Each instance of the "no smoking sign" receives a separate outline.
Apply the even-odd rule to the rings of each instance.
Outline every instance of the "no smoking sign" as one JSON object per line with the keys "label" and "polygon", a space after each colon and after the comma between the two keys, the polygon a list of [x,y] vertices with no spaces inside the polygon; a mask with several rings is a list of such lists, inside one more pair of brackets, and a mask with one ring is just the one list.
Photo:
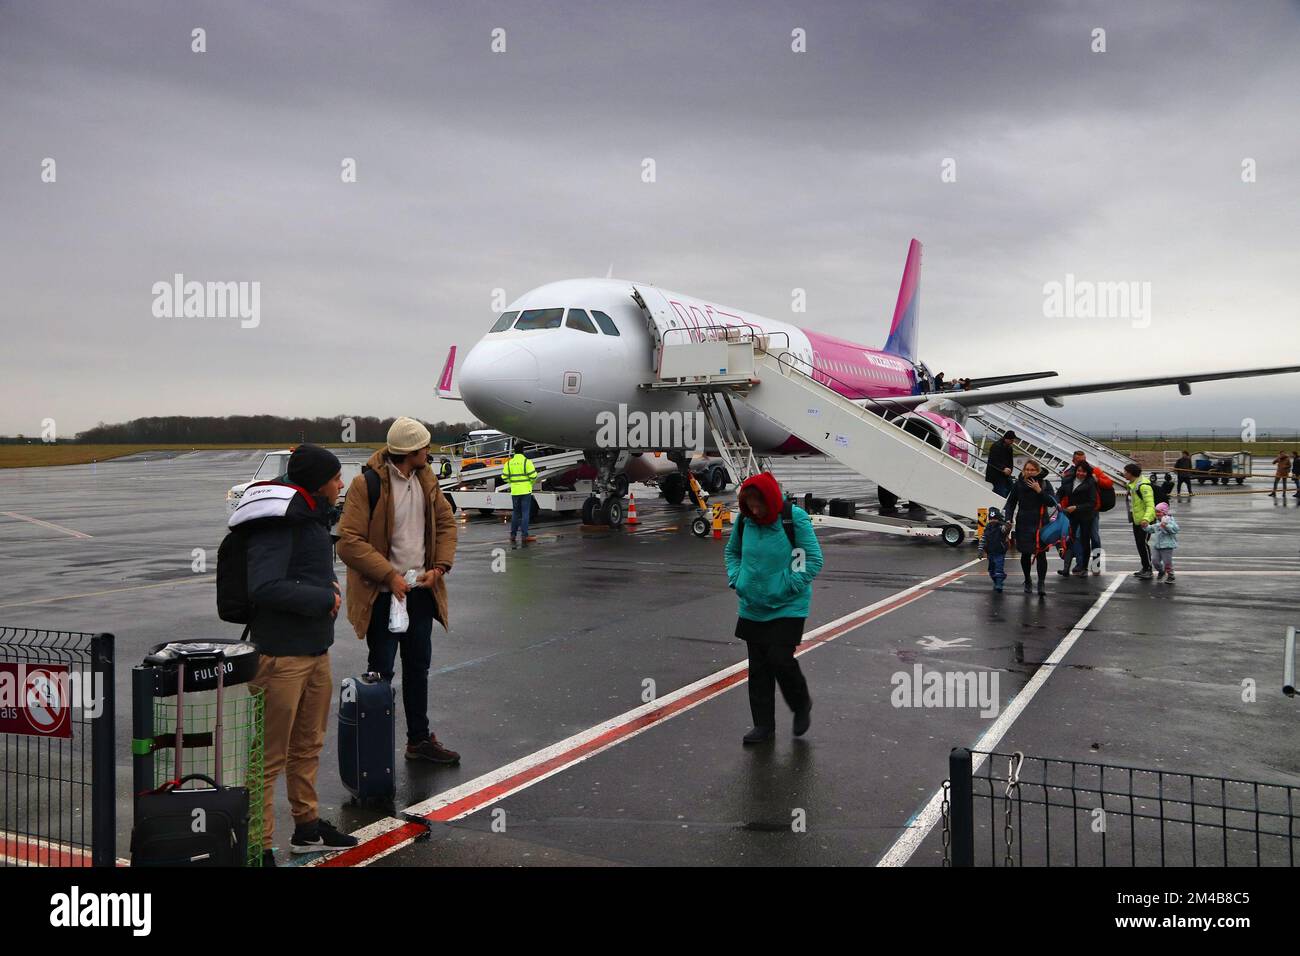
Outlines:
{"label": "no smoking sign", "polygon": [[0,734],[14,734],[28,736],[69,739],[72,735],[70,679],[67,666],[56,664],[26,666],[10,663],[0,663]]}

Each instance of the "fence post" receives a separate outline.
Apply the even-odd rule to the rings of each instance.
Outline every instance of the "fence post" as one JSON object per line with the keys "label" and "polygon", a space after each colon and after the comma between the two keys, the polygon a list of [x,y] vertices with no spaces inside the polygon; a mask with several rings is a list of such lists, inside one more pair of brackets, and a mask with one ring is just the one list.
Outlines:
{"label": "fence post", "polygon": [[115,728],[114,635],[109,632],[93,635],[91,642],[92,687],[100,691],[100,712],[91,725],[92,865],[98,867],[116,866],[116,839]]}
{"label": "fence post", "polygon": [[968,748],[954,748],[950,751],[949,764],[950,796],[951,857],[952,867],[974,867],[973,757]]}
{"label": "fence post", "polygon": [[153,719],[154,701],[154,675],[150,668],[135,665],[131,672],[131,682],[133,778],[132,791],[133,796],[154,788],[154,765],[153,744],[155,732]]}

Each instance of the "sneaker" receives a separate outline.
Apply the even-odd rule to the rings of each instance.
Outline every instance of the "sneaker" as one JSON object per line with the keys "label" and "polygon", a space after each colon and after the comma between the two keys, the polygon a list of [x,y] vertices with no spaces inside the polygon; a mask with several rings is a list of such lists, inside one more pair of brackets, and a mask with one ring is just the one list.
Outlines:
{"label": "sneaker", "polygon": [[994,589],[995,593],[1003,593],[1003,586],[1000,582],[994,585]]}
{"label": "sneaker", "polygon": [[810,704],[802,710],[794,713],[792,728],[793,735],[797,737],[803,736],[808,730],[810,726],[810,718],[811,704]]}
{"label": "sneaker", "polygon": [[1056,574],[1063,576],[1067,576],[1071,574],[1071,572],[1067,566],[1056,570]]}
{"label": "sneaker", "polygon": [[431,734],[428,740],[417,743],[408,743],[405,753],[406,760],[422,760],[443,765],[454,765],[459,763],[460,755],[456,752],[443,747],[438,741],[435,735]]}
{"label": "sneaker", "polygon": [[358,846],[358,838],[340,832],[328,821],[319,819],[309,824],[304,824],[296,826],[290,841],[291,851],[297,854],[343,849]]}
{"label": "sneaker", "polygon": [[1088,570],[1085,568],[1080,568],[1072,572],[1072,576],[1079,577],[1088,577]]}
{"label": "sneaker", "polygon": [[1046,596],[1046,592],[1044,587],[1040,585],[1037,591],[1038,596],[1041,598]]}
{"label": "sneaker", "polygon": [[261,866],[264,868],[273,868],[277,866],[273,850],[268,848],[263,851]]}
{"label": "sneaker", "polygon": [[1162,567],[1156,575],[1156,580],[1162,580],[1165,576],[1166,572]]}
{"label": "sneaker", "polygon": [[1024,583],[1024,592],[1028,594],[1033,592],[1033,586],[1030,580],[1026,579]]}
{"label": "sneaker", "polygon": [[1136,578],[1140,580],[1151,580],[1154,576],[1151,569],[1144,569],[1136,574]]}
{"label": "sneaker", "polygon": [[1172,584],[1175,580],[1175,573],[1172,571],[1170,571],[1167,576],[1166,581],[1167,584]]}
{"label": "sneaker", "polygon": [[743,744],[747,746],[759,744],[772,740],[774,736],[774,728],[756,726],[746,733],[742,739]]}

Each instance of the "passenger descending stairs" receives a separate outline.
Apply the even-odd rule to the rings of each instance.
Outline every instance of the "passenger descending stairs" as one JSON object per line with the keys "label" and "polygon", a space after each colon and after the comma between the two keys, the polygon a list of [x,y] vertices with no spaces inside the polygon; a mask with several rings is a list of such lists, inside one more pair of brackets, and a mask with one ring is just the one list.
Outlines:
{"label": "passenger descending stairs", "polygon": [[1038,459],[1056,476],[1071,462],[1074,450],[1084,451],[1090,464],[1100,467],[1113,478],[1121,478],[1125,465],[1132,463],[1132,459],[1064,424],[1019,402],[1008,402],[973,407],[968,416],[979,422],[989,434],[988,441],[994,441],[1008,429],[1015,431],[1017,444],[1031,456]]}
{"label": "passenger descending stairs", "polygon": [[753,355],[758,382],[741,395],[742,402],[822,453],[832,457],[867,478],[941,514],[974,519],[981,508],[998,506],[1001,500],[983,479],[982,462],[978,468],[961,460],[905,430],[900,425],[817,382],[800,368],[801,360],[787,350],[766,351],[756,348]]}

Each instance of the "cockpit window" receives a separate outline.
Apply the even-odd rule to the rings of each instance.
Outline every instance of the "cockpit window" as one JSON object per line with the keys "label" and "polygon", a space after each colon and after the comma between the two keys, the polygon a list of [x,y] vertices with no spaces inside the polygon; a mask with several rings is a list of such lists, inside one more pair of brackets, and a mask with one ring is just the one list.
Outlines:
{"label": "cockpit window", "polygon": [[489,330],[489,334],[492,333],[504,331],[510,328],[519,314],[518,311],[504,312]]}
{"label": "cockpit window", "polygon": [[591,315],[599,326],[602,332],[607,335],[617,336],[620,334],[612,319],[605,313],[601,311],[592,310]]}
{"label": "cockpit window", "polygon": [[564,308],[553,308],[551,309],[536,309],[523,311],[515,325],[516,330],[554,329],[560,327],[564,313]]}
{"label": "cockpit window", "polygon": [[597,329],[585,311],[580,309],[569,309],[566,321],[566,327],[575,329],[592,334],[597,334]]}

